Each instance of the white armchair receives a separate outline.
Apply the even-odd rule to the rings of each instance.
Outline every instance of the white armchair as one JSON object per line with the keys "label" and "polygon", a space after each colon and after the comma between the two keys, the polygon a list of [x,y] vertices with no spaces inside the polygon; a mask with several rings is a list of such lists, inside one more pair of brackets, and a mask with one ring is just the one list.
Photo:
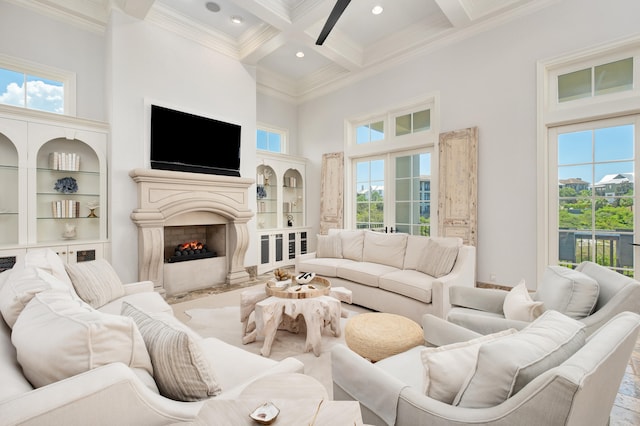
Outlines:
{"label": "white armchair", "polygon": [[[521,329],[528,325],[527,321],[510,320],[505,318],[503,307],[505,299],[509,292],[502,290],[456,286],[450,288],[450,300],[452,307],[446,318],[448,321],[484,335],[511,328]],[[579,264],[574,271],[592,278],[597,282],[599,289],[592,312],[587,316],[580,318],[572,316],[586,325],[586,334],[590,335],[596,330],[620,312],[628,311],[640,314],[640,282],[593,262],[586,261]],[[559,299],[564,299],[570,296],[558,289],[558,283],[544,278],[539,282],[537,292],[530,295],[533,300],[544,302],[543,309],[555,309],[561,312],[565,313],[559,306]],[[574,286],[570,284],[575,294],[584,295],[576,291]],[[427,340],[433,340],[432,336],[427,336]],[[568,269],[555,266],[556,270],[561,269]]]}
{"label": "white armchair", "polygon": [[[584,345],[558,366],[551,368],[536,376],[521,389],[501,403],[483,408],[471,408],[451,405],[425,395],[421,382],[425,372],[419,355],[424,347],[418,347],[376,363],[370,363],[343,345],[338,345],[332,350],[333,392],[335,400],[360,400],[364,423],[378,425],[449,425],[479,424],[488,425],[606,425],[621,381],[640,330],[640,316],[629,311],[618,315],[590,336]],[[449,335],[460,338],[477,334],[430,315],[425,315],[425,325],[442,327],[439,334],[443,336]]]}

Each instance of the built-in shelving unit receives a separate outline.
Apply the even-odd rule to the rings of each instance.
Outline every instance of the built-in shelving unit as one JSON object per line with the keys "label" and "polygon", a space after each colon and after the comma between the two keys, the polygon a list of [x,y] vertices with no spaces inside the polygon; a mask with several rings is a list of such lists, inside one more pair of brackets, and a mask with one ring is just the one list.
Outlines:
{"label": "built-in shelving unit", "polygon": [[106,161],[108,126],[102,123],[54,114],[0,106],[0,177],[3,183],[3,195],[0,199],[0,259],[4,257],[19,258],[28,250],[38,247],[52,247],[65,261],[72,262],[108,257],[107,212],[107,172]]}
{"label": "built-in shelving unit", "polygon": [[262,273],[279,267],[293,264],[297,254],[306,253],[308,232],[306,225],[305,204],[305,185],[306,159],[280,154],[264,153],[258,157],[258,165],[256,169],[256,201],[257,209],[256,216],[259,240],[259,247],[258,272]]}

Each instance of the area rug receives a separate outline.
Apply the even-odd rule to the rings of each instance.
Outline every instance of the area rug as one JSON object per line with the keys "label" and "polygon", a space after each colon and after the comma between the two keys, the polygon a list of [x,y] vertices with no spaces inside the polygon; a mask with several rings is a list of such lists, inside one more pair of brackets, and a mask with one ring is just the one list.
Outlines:
{"label": "area rug", "polygon": [[[367,311],[357,306],[346,305],[343,310],[347,312],[347,318],[341,318],[341,333],[340,337],[334,337],[329,329],[322,334],[321,353],[317,358],[312,352],[303,352],[307,333],[301,332],[297,334],[282,330],[278,331],[274,340],[269,358],[275,360],[281,360],[287,357],[295,357],[305,364],[305,373],[319,380],[327,389],[329,396],[332,396],[332,384],[330,351],[333,346],[340,343],[344,344],[344,330],[348,317]],[[244,345],[242,343],[241,334],[242,328],[240,320],[239,297],[238,292],[238,304],[234,306],[228,306],[213,308],[193,308],[184,310],[184,321],[191,328],[204,337],[215,337],[225,342],[259,355],[264,341],[260,338],[254,342]],[[233,295],[225,295],[227,299],[234,300]],[[215,300],[215,296],[210,296],[218,304],[222,298]],[[174,306],[174,311],[180,310],[178,306]]]}

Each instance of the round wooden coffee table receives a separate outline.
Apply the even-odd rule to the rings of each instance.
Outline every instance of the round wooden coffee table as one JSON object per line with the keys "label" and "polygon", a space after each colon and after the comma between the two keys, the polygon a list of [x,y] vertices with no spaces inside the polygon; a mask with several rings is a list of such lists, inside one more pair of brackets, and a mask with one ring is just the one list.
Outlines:
{"label": "round wooden coffee table", "polygon": [[359,314],[349,319],[345,329],[345,342],[350,349],[367,359],[374,362],[424,344],[424,337],[422,328],[414,321],[406,317],[394,314],[376,312]]}

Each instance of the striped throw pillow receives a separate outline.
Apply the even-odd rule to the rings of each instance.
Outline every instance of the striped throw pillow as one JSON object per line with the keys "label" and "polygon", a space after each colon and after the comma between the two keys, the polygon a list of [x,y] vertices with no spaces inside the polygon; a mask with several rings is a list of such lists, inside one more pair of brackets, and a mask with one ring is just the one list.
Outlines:
{"label": "striped throw pillow", "polygon": [[161,394],[166,397],[180,401],[197,401],[218,395],[222,391],[206,358],[199,343],[201,337],[168,314],[148,314],[123,301],[122,315],[131,317],[137,325],[146,345],[153,366],[154,378]]}
{"label": "striped throw pillow", "polygon": [[113,268],[110,263],[103,259],[96,260],[64,265],[66,270],[79,297],[84,301],[94,308],[97,309],[114,300],[125,295],[125,291],[122,282]]}
{"label": "striped throw pillow", "polygon": [[459,251],[458,245],[447,245],[438,242],[431,238],[427,242],[426,248],[419,262],[417,270],[433,277],[437,278],[449,274],[453,268]]}

